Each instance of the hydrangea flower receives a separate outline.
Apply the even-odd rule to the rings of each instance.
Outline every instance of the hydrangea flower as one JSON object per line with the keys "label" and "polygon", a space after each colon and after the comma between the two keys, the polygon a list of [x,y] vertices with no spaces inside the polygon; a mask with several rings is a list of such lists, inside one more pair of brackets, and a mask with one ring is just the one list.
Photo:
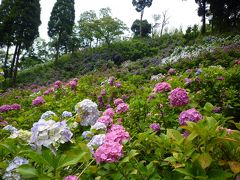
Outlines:
{"label": "hydrangea flower", "polygon": [[124,101],[120,98],[118,98],[114,100],[114,105],[117,106],[122,103],[124,103]]}
{"label": "hydrangea flower", "polygon": [[47,89],[47,90],[43,92],[43,95],[47,95],[55,91],[54,90],[53,88],[51,88]]}
{"label": "hydrangea flower", "polygon": [[184,131],[182,134],[183,137],[186,138],[191,134],[187,131]]}
{"label": "hydrangea flower", "polygon": [[168,97],[170,101],[170,104],[175,107],[183,106],[188,104],[189,102],[189,98],[187,93],[186,90],[179,88],[175,88],[177,89],[172,90],[170,93],[169,97]]}
{"label": "hydrangea flower", "polygon": [[101,90],[100,94],[102,95],[100,96],[105,96],[106,94],[106,90],[104,88],[103,90]]}
{"label": "hydrangea flower", "polygon": [[39,96],[33,100],[32,103],[33,106],[38,106],[44,104],[45,102],[44,98],[41,96]]}
{"label": "hydrangea flower", "polygon": [[113,108],[109,108],[107,109],[103,112],[103,116],[110,116],[112,119],[114,116],[114,112]]}
{"label": "hydrangea flower", "polygon": [[156,94],[155,93],[151,93],[148,97],[147,101],[149,102],[150,101],[154,98]]}
{"label": "hydrangea flower", "polygon": [[55,82],[53,86],[54,86],[55,89],[61,88],[62,84],[62,82],[58,80],[58,81]]}
{"label": "hydrangea flower", "polygon": [[188,121],[197,122],[202,119],[202,115],[197,111],[196,110],[195,108],[191,108],[191,109],[181,112],[179,116],[179,121],[180,125],[186,125],[187,120]]}
{"label": "hydrangea flower", "polygon": [[116,82],[115,85],[116,88],[120,88],[121,87],[121,83],[120,82]]}
{"label": "hydrangea flower", "polygon": [[73,135],[66,123],[66,121],[58,122],[52,121],[54,120],[45,121],[44,119],[40,119],[38,122],[34,123],[32,128],[31,129],[32,135],[29,142],[32,147],[38,149],[36,150],[41,151],[42,146],[44,146],[51,149],[54,153],[54,149],[53,148],[57,147],[61,142],[62,144],[71,140],[72,135]]}
{"label": "hydrangea flower", "polygon": [[73,116],[71,112],[67,111],[65,111],[63,112],[61,117],[64,118],[71,118]]}
{"label": "hydrangea flower", "polygon": [[202,73],[202,69],[200,68],[198,68],[195,74],[196,74],[196,76],[200,75]]}
{"label": "hydrangea flower", "polygon": [[9,131],[10,131],[11,135],[12,134],[18,131],[19,130],[11,125],[8,125],[6,126],[2,129]]}
{"label": "hydrangea flower", "polygon": [[71,175],[64,177],[64,180],[78,180],[78,177],[74,175]]}
{"label": "hydrangea flower", "polygon": [[90,150],[93,155],[95,150],[96,149],[104,143],[105,137],[107,135],[103,134],[101,134],[93,136],[89,143],[87,145]]}
{"label": "hydrangea flower", "polygon": [[116,112],[120,114],[121,113],[127,112],[129,109],[129,105],[125,103],[122,103],[118,105],[116,109]]}
{"label": "hydrangea flower", "polygon": [[90,131],[94,131],[92,132],[97,131],[106,131],[107,129],[107,125],[106,127],[105,123],[100,122],[96,122],[93,126],[92,125]]}
{"label": "hydrangea flower", "polygon": [[151,129],[156,132],[160,131],[160,125],[157,123],[152,123],[150,126]]}
{"label": "hydrangea flower", "polygon": [[114,85],[115,77],[111,76],[108,80],[109,85],[112,86]]}
{"label": "hydrangea flower", "polygon": [[57,116],[53,111],[46,111],[46,112],[42,114],[40,119],[45,119],[46,120],[52,117]]}
{"label": "hydrangea flower", "polygon": [[192,80],[188,78],[184,78],[184,80],[188,86],[189,85],[192,83]]}
{"label": "hydrangea flower", "polygon": [[97,108],[97,104],[88,99],[86,99],[76,104],[75,109],[77,113],[81,120],[80,124],[83,126],[85,126],[94,125],[99,117],[100,113]]}
{"label": "hydrangea flower", "polygon": [[224,77],[223,76],[219,76],[218,78],[217,76],[217,80],[223,81],[224,79]]}
{"label": "hydrangea flower", "polygon": [[77,85],[77,81],[73,80],[72,80],[68,82],[67,85],[68,86],[72,89],[76,89]]}
{"label": "hydrangea flower", "polygon": [[124,101],[128,98],[127,97],[124,93],[122,96],[123,101]]}
{"label": "hydrangea flower", "polygon": [[94,156],[98,164],[99,163],[106,162],[110,163],[117,162],[123,155],[123,147],[120,143],[116,142],[106,142],[98,148],[95,153]]}
{"label": "hydrangea flower", "polygon": [[103,123],[107,126],[113,122],[113,120],[110,116],[106,115],[104,116],[102,116],[96,121],[99,122]]}
{"label": "hydrangea flower", "polygon": [[16,104],[8,105],[4,105],[0,106],[0,112],[5,112],[13,110],[20,110],[21,109],[21,105],[14,103]]}
{"label": "hydrangea flower", "polygon": [[163,92],[168,91],[171,89],[171,85],[170,84],[166,82],[161,82],[163,83],[159,83],[155,85],[154,89],[154,93],[159,93]]}
{"label": "hydrangea flower", "polygon": [[215,113],[220,113],[221,111],[221,107],[216,107],[211,111]]}
{"label": "hydrangea flower", "polygon": [[85,131],[82,133],[82,137],[87,140],[91,140],[94,135],[94,133],[90,131]]}
{"label": "hydrangea flower", "polygon": [[105,142],[112,142],[110,141],[121,143],[125,141],[129,140],[130,137],[128,132],[127,132],[123,126],[115,124],[113,124],[106,135]]}
{"label": "hydrangea flower", "polygon": [[100,107],[104,107],[104,103],[103,98],[102,96],[98,96],[98,103]]}
{"label": "hydrangea flower", "polygon": [[176,70],[172,68],[171,67],[168,71],[168,74],[171,75],[175,75],[176,74]]}
{"label": "hydrangea flower", "polygon": [[17,131],[10,135],[10,138],[17,138],[17,137],[23,140],[24,141],[29,142],[30,138],[32,134],[30,131],[20,129],[20,130]]}
{"label": "hydrangea flower", "polygon": [[2,178],[4,179],[2,180],[18,180],[22,179],[20,175],[18,173],[14,172],[15,169],[24,164],[28,164],[30,162],[26,159],[21,157],[18,157],[18,156],[14,158],[10,163],[8,167],[7,167],[5,172]]}

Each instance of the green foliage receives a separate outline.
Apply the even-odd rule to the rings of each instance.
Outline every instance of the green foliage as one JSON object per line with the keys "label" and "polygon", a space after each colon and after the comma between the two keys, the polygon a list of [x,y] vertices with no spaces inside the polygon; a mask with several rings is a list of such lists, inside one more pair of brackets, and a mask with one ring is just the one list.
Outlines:
{"label": "green foliage", "polygon": [[[143,20],[141,23],[141,21],[137,19],[137,20],[134,21],[131,27],[132,32],[133,30],[134,36],[140,36],[138,35],[142,34],[142,37],[146,37],[149,36],[150,32],[151,34],[151,24],[149,24],[147,20]],[[142,26],[142,28],[139,27]],[[142,30],[142,32],[139,31]]]}

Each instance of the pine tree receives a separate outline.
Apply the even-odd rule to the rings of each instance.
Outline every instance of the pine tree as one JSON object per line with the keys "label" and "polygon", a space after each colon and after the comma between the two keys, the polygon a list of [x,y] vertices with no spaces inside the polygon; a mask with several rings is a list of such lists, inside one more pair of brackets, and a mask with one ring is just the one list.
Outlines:
{"label": "pine tree", "polygon": [[57,0],[57,2],[55,3],[51,13],[50,19],[48,23],[48,36],[56,40],[55,41],[54,46],[56,50],[56,60],[57,60],[61,49],[63,49],[66,54],[68,51],[68,43],[72,34],[74,23],[75,15],[74,4],[74,0]]}

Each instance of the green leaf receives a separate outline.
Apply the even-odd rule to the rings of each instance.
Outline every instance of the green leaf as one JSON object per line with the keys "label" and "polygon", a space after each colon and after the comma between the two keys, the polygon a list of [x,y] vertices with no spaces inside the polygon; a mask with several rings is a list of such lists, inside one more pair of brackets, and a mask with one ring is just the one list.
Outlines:
{"label": "green leaf", "polygon": [[213,112],[211,111],[215,108],[214,107],[211,103],[207,102],[204,107],[203,109],[207,112]]}
{"label": "green leaf", "polygon": [[176,171],[187,176],[194,177],[193,173],[192,175],[191,173],[188,169],[180,168],[173,170]]}
{"label": "green leaf", "polygon": [[167,131],[167,135],[168,137],[173,139],[177,141],[180,141],[184,139],[180,132],[176,130],[172,129],[168,129]]}
{"label": "green leaf", "polygon": [[137,151],[138,150],[131,150],[126,157],[122,160],[120,161],[124,163],[126,162],[129,162],[131,158],[132,158],[139,154]]}
{"label": "green leaf", "polygon": [[207,153],[202,153],[204,154],[201,154],[198,158],[200,164],[203,169],[205,169],[211,165],[212,160],[211,156]]}
{"label": "green leaf", "polygon": [[20,174],[24,177],[27,178],[31,178],[38,177],[38,171],[34,168],[27,164],[26,164],[24,165],[23,165],[17,168],[16,171],[16,172]]}

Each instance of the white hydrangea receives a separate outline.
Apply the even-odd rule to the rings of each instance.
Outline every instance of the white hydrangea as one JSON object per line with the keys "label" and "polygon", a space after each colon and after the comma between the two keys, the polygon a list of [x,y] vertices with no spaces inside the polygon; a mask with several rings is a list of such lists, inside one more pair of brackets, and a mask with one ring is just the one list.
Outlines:
{"label": "white hydrangea", "polygon": [[162,73],[159,74],[151,76],[151,79],[149,80],[154,81],[158,81],[163,77]]}
{"label": "white hydrangea", "polygon": [[9,132],[12,134],[18,131],[19,130],[11,125],[8,125],[4,127],[3,130],[11,131]]}
{"label": "white hydrangea", "polygon": [[94,125],[99,117],[100,115],[100,113],[97,108],[97,104],[88,99],[84,99],[84,100],[76,104],[75,109],[75,110],[80,118],[81,120],[80,124],[83,126],[85,126]]}
{"label": "white hydrangea", "polygon": [[42,119],[46,120],[52,117],[57,116],[53,111],[46,111],[46,112],[42,114],[40,119]]}
{"label": "white hydrangea", "polygon": [[2,178],[5,180],[18,180],[22,179],[20,175],[18,173],[14,172],[15,169],[24,164],[28,164],[30,162],[26,159],[21,157],[16,156],[18,157],[16,157],[11,161],[9,165],[6,169],[6,171],[3,176]]}
{"label": "white hydrangea", "polygon": [[64,144],[63,143],[70,141],[73,134],[72,133],[66,123],[66,121],[58,122],[52,121],[54,120],[45,121],[44,119],[40,119],[38,122],[34,123],[32,129],[31,127],[32,134],[30,140],[30,145],[34,148],[35,148],[39,151],[41,151],[42,146],[44,146],[50,148],[53,152],[53,154],[55,149],[60,143]]}
{"label": "white hydrangea", "polygon": [[29,142],[30,140],[30,138],[32,134],[32,132],[25,130],[20,129],[20,130],[17,131],[10,135],[10,138],[17,138],[17,137],[23,140],[24,141]]}
{"label": "white hydrangea", "polygon": [[99,130],[106,131],[107,130],[107,126],[103,123],[101,122],[97,122],[92,126],[91,127],[90,131],[94,131],[92,132],[97,131],[101,131]]}

